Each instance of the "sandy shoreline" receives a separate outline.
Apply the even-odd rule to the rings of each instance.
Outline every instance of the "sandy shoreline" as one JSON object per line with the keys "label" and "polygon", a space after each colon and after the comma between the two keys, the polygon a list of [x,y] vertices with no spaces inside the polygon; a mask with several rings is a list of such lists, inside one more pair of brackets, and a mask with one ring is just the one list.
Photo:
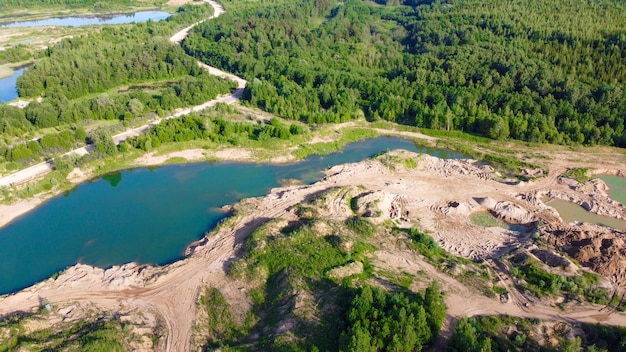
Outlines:
{"label": "sandy shoreline", "polygon": [[[44,297],[62,312],[78,302],[106,311],[123,311],[125,315],[138,311],[161,315],[168,333],[162,350],[189,350],[198,288],[208,285],[224,290],[229,297],[236,296],[245,301],[245,292],[226,276],[224,264],[235,258],[237,249],[250,233],[270,219],[297,220],[294,209],[315,194],[329,194],[320,217],[342,220],[353,215],[345,203],[348,198],[360,199],[364,210],[367,204],[377,204],[381,212],[380,218],[371,221],[383,221],[397,217],[399,207],[409,222],[418,223],[450,252],[467,257],[487,258],[512,248],[525,240],[518,235],[502,231],[496,232],[473,224],[467,219],[470,213],[488,209],[503,217],[525,223],[541,219],[558,223],[558,219],[543,203],[536,201],[538,195],[549,190],[584,196],[595,196],[595,189],[573,189],[558,178],[568,167],[557,160],[549,175],[533,182],[514,185],[500,182],[494,178],[493,170],[472,160],[447,160],[405,151],[393,151],[389,154],[357,163],[337,165],[326,171],[326,177],[313,185],[293,185],[272,189],[266,196],[244,200],[237,205],[246,209],[190,248],[185,258],[166,266],[138,266],[132,263],[103,269],[77,264],[55,279],[44,281],[14,294],[0,297],[0,315],[19,310],[26,311],[38,306],[40,297]],[[376,251],[376,265],[400,268],[408,272],[423,270],[440,280],[446,291],[451,316],[483,314],[506,314],[544,318],[562,317],[584,321],[624,325],[626,318],[623,314],[607,314],[597,319],[597,308],[585,306],[577,311],[562,312],[540,301],[529,302],[521,295],[514,304],[504,304],[469,291],[463,285],[420,262],[413,253]],[[205,150],[194,149],[184,152],[175,152],[160,156],[147,154],[138,159],[147,164],[164,162],[171,158],[207,158]],[[388,163],[408,158],[415,160],[415,168],[405,168],[403,162],[391,168]],[[247,157],[246,153],[232,149],[222,153],[236,157]]]}
{"label": "sandy shoreline", "polygon": [[34,209],[42,203],[48,199],[42,199],[37,197],[25,200],[21,200],[15,203],[8,205],[4,204],[0,204],[0,229],[19,217]]}
{"label": "sandy shoreline", "polygon": [[[227,162],[260,162],[254,156],[251,150],[239,148],[227,148],[215,151],[208,151],[204,149],[191,149],[176,151],[160,155],[158,155],[154,152],[147,153],[134,160],[128,167],[123,170],[139,167],[145,167],[166,165],[171,160],[180,163],[180,159],[184,159],[184,163],[190,163],[206,161],[213,161],[217,160]],[[64,191],[56,191],[38,195],[28,199],[20,200],[14,203],[8,204],[0,204],[0,230],[14,220],[19,217],[31,211],[43,203],[62,194]],[[67,179],[77,187],[81,184],[89,180],[99,177],[93,170],[83,170],[76,168],[69,173]],[[284,156],[278,156],[263,162],[280,164],[296,160],[283,155]]]}

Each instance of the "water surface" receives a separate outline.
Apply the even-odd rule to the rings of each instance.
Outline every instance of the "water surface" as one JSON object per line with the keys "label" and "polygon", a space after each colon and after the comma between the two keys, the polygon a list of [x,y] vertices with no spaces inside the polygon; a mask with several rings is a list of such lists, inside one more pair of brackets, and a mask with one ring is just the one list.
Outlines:
{"label": "water surface", "polygon": [[93,25],[109,25],[130,23],[137,22],[145,22],[149,20],[158,21],[168,18],[172,14],[162,11],[140,11],[135,13],[123,14],[100,15],[86,16],[58,17],[38,20],[26,21],[20,21],[0,23],[0,28],[5,27],[9,28],[14,27],[26,27],[49,26],[73,26],[75,27]]}
{"label": "water surface", "polygon": [[617,176],[611,176],[604,175],[597,177],[604,181],[609,187],[609,194],[610,198],[619,202],[626,206],[626,178],[621,177]]}
{"label": "water surface", "polygon": [[555,199],[546,204],[556,209],[564,222],[568,223],[579,222],[584,222],[596,224],[622,230],[626,230],[626,221],[604,216],[589,212],[577,204],[568,201]]}
{"label": "water surface", "polygon": [[398,138],[381,137],[347,145],[344,151],[325,156],[312,156],[301,162],[284,165],[238,163],[200,163],[128,170],[105,176],[95,181],[81,185],[68,194],[54,198],[0,230],[0,294],[16,291],[48,277],[52,274],[78,262],[103,267],[134,261],[140,263],[165,264],[181,258],[186,247],[216,225],[225,215],[219,208],[224,205],[235,203],[243,198],[261,196],[280,184],[280,180],[295,179],[307,183],[314,182],[323,176],[320,171],[337,164],[359,161],[388,149],[403,149],[450,158],[459,158],[464,156],[449,151],[416,147],[412,141]]}
{"label": "water surface", "polygon": [[23,74],[26,69],[25,67],[15,70],[11,76],[0,79],[0,102],[9,102],[14,100],[18,98],[17,86],[16,85],[17,78]]}

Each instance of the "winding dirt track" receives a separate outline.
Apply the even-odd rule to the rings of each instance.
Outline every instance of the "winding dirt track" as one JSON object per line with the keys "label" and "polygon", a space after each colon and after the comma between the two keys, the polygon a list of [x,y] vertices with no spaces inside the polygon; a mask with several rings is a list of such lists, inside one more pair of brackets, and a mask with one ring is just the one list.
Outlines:
{"label": "winding dirt track", "polygon": [[[238,85],[237,89],[230,95],[219,96],[212,100],[199,105],[188,108],[179,109],[169,116],[159,119],[138,127],[129,129],[128,130],[113,136],[114,143],[118,144],[130,137],[134,137],[146,132],[149,128],[167,119],[176,118],[212,107],[219,103],[232,104],[238,101],[247,83],[244,79],[218,69],[200,62],[197,64],[206,69],[210,74],[235,81]],[[50,172],[54,169],[54,164],[53,160],[49,160],[11,174],[0,177],[0,187],[10,186],[23,183],[37,178]],[[205,21],[219,16],[224,13],[224,8],[213,0],[204,0],[214,8],[214,14],[205,20],[197,22],[187,27],[173,35],[169,40],[173,43],[180,44],[188,34],[193,27]],[[93,146],[89,145],[88,146],[75,149],[64,154],[68,155],[72,154],[81,155],[87,154],[93,150]]]}
{"label": "winding dirt track", "polygon": [[[156,313],[163,319],[166,329],[166,339],[160,349],[166,351],[187,351],[191,349],[191,340],[198,290],[207,285],[237,291],[232,280],[226,279],[225,268],[236,255],[237,247],[253,230],[268,220],[280,217],[292,218],[291,208],[320,192],[337,187],[362,185],[371,190],[397,191],[401,187],[407,196],[428,199],[430,204],[458,198],[462,194],[476,194],[476,190],[459,190],[458,185],[477,181],[474,177],[466,175],[451,176],[442,178],[428,170],[391,171],[375,161],[365,161],[358,164],[342,165],[329,170],[326,179],[309,186],[292,186],[273,190],[267,197],[248,201],[248,215],[239,216],[230,220],[201,244],[193,248],[188,258],[164,267],[150,267],[139,271],[133,268],[124,271],[118,267],[105,271],[85,266],[69,270],[55,281],[49,280],[18,293],[0,299],[0,316],[18,311],[29,311],[40,304],[42,297],[58,307],[65,307],[77,302],[89,302],[106,311],[119,311],[146,310]],[[546,319],[564,319],[620,325],[626,325],[626,318],[623,314],[602,312],[599,307],[590,307],[577,311],[563,312],[540,302],[533,302],[513,296],[513,302],[505,304],[470,291],[462,284],[415,258],[411,253],[387,253],[381,251],[376,254],[379,260],[391,261],[394,266],[410,272],[425,270],[429,277],[438,279],[447,293],[447,299],[450,317],[484,314],[505,314]],[[537,189],[537,185],[512,186],[488,180],[481,180],[479,194],[502,198],[504,193]],[[545,187],[555,186],[556,178],[549,177],[540,183]],[[119,277],[130,277],[119,286]]]}

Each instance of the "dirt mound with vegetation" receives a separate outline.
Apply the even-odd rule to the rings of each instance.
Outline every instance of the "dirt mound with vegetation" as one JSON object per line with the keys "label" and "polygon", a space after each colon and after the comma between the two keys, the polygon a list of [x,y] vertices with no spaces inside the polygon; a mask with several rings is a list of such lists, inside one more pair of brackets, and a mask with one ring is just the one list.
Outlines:
{"label": "dirt mound with vegetation", "polygon": [[551,245],[564,252],[584,266],[610,279],[612,283],[626,290],[626,243],[624,240],[624,232],[591,224],[585,224],[578,226],[571,226],[563,224],[549,224],[541,228],[542,237]]}
{"label": "dirt mound with vegetation", "polygon": [[[190,246],[184,259],[163,267],[124,265],[104,270],[78,264],[58,276],[17,293],[0,298],[0,315],[5,316],[17,311],[38,311],[44,298],[58,314],[81,316],[71,307],[78,302],[99,311],[139,317],[146,311],[155,317],[147,327],[155,336],[154,345],[163,350],[187,350],[213,343],[257,343],[260,336],[275,336],[273,347],[327,334],[323,322],[334,317],[342,302],[349,304],[341,285],[353,287],[365,284],[385,290],[406,289],[418,294],[436,279],[445,291],[449,317],[504,313],[521,316],[540,317],[567,315],[568,319],[626,325],[622,314],[597,314],[597,309],[567,301],[567,314],[533,296],[546,290],[545,282],[550,282],[550,295],[559,294],[560,280],[550,270],[571,276],[579,275],[580,268],[570,268],[561,251],[611,280],[614,287],[622,287],[626,279],[623,274],[626,247],[620,239],[619,232],[596,226],[572,227],[562,223],[557,214],[540,200],[544,194],[577,194],[581,198],[590,197],[595,188],[575,187],[553,175],[524,184],[501,183],[489,167],[467,160],[441,160],[431,156],[401,151],[392,151],[363,162],[339,165],[327,170],[324,179],[312,185],[291,185],[274,189],[265,197],[243,200],[232,208],[233,215],[202,240]],[[533,247],[528,256],[546,264],[506,262],[506,255],[524,247]],[[216,306],[233,308],[216,318],[208,307]],[[229,320],[228,330],[209,322],[216,319]],[[552,246],[551,253],[535,248],[542,240]],[[564,284],[585,283],[582,279],[567,279]],[[516,276],[511,276],[506,269],[517,266]],[[597,302],[605,302],[610,294],[604,293]],[[205,291],[206,286],[220,291]]]}

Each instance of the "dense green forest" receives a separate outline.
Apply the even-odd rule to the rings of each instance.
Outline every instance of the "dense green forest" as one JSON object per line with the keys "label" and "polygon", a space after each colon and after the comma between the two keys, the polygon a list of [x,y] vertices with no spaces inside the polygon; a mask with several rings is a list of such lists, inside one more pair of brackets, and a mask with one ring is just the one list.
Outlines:
{"label": "dense green forest", "polygon": [[598,144],[626,146],[625,118],[626,114],[626,3],[614,0],[569,0],[554,2],[545,0],[505,1],[451,0],[446,2],[416,1],[375,1],[349,0],[339,4],[331,0],[308,0],[297,4],[279,1],[259,3],[225,0],[227,14],[196,27],[183,44],[188,53],[204,61],[241,75],[250,82],[244,98],[251,104],[286,118],[316,123],[344,121],[364,115],[371,120],[381,119],[435,129],[457,130],[484,135],[496,139],[512,138],[526,141],[571,144]]}
{"label": "dense green forest", "polygon": [[446,313],[446,308],[436,280],[425,291],[423,297],[419,295],[399,293],[391,293],[368,286],[364,287],[352,300],[348,316],[348,330],[341,335],[341,351],[367,352],[384,351],[420,351],[432,343],[441,329]]}
{"label": "dense green forest", "polygon": [[1,51],[0,52],[0,64],[13,63],[22,62],[28,60],[32,58],[35,50],[27,47],[27,46],[21,44],[14,47],[7,48]]}
{"label": "dense green forest", "polygon": [[[119,147],[122,152],[134,148],[146,151],[159,146],[163,143],[181,142],[199,140],[206,140],[218,143],[228,143],[237,145],[246,140],[261,141],[266,141],[273,138],[283,140],[287,140],[296,135],[306,133],[301,125],[295,124],[287,125],[274,118],[268,124],[247,122],[235,122],[222,117],[210,116],[199,116],[195,114],[190,114],[177,119],[170,119],[152,127],[145,134],[125,140]],[[219,115],[225,115],[224,110],[220,109]]]}
{"label": "dense green forest", "polygon": [[[21,97],[36,97],[41,95],[45,97],[41,103],[33,102],[24,109],[26,119],[39,128],[75,122],[86,119],[131,119],[150,111],[169,110],[182,106],[197,105],[229,90],[233,85],[229,82],[210,75],[196,64],[194,59],[188,56],[177,46],[171,44],[166,37],[149,37],[150,28],[144,28],[145,33],[138,31],[128,33],[125,29],[119,30],[106,28],[101,34],[66,40],[48,50],[46,57],[40,59],[18,79],[18,90]],[[146,86],[141,86],[145,82],[151,82]]]}
{"label": "dense green forest", "polygon": [[[154,114],[163,116],[165,112],[181,107],[201,104],[235,87],[233,82],[210,75],[178,46],[169,42],[168,37],[182,24],[209,16],[212,10],[209,5],[183,7],[168,21],[142,23],[125,26],[111,26],[85,36],[65,39],[44,51],[18,81],[17,86],[21,97],[35,98],[41,96],[42,101],[32,101],[26,108],[22,109],[4,104],[0,105],[0,129],[5,139],[5,144],[14,144],[10,147],[0,147],[0,156],[10,162],[39,160],[38,156],[50,156],[52,152],[68,151],[75,143],[67,141],[58,145],[42,145],[41,140],[20,144],[12,143],[10,137],[21,138],[27,133],[43,128],[74,125],[83,121],[104,120],[116,120],[128,123],[136,118]],[[84,133],[80,133],[76,140],[78,144],[86,143]]]}

